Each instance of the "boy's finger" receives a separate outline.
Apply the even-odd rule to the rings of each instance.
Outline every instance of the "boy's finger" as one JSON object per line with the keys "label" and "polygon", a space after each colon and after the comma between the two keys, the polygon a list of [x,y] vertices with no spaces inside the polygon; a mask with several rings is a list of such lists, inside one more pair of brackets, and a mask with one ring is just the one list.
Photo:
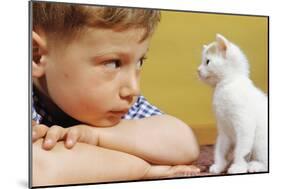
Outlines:
{"label": "boy's finger", "polygon": [[71,148],[76,144],[79,139],[81,135],[81,132],[78,131],[80,130],[76,127],[72,127],[72,129],[71,127],[67,133],[66,140],[65,144],[66,148],[70,149]]}
{"label": "boy's finger", "polygon": [[37,122],[33,120],[32,121],[32,126],[38,125],[37,124]]}
{"label": "boy's finger", "polygon": [[49,150],[53,148],[57,142],[57,141],[61,139],[61,137],[64,133],[64,128],[60,127],[61,126],[53,125],[55,126],[50,127],[45,137],[43,144],[43,148],[47,150]]}
{"label": "boy's finger", "polygon": [[32,131],[32,141],[35,142],[36,140],[45,136],[47,131],[48,131],[49,128],[45,125],[41,124],[33,126]]}

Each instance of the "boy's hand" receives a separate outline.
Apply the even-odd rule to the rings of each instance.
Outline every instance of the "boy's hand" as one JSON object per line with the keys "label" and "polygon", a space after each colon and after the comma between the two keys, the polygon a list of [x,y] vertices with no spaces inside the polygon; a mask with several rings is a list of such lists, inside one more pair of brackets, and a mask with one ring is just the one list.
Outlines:
{"label": "boy's hand", "polygon": [[91,134],[91,129],[93,129],[89,126],[83,125],[79,125],[68,128],[64,128],[60,126],[55,125],[50,127],[45,126],[47,125],[40,124],[38,125],[34,125],[33,128],[32,138],[33,142],[41,138],[45,138],[42,145],[43,149],[47,150],[51,150],[56,144],[59,141],[65,141],[65,147],[69,149],[71,149],[78,142],[82,142],[94,145],[97,145],[98,141],[97,135],[94,133],[95,135]]}
{"label": "boy's hand", "polygon": [[143,179],[150,179],[169,178],[180,177],[191,176],[195,176],[199,174],[200,173],[200,169],[197,167],[193,165],[176,165],[172,166],[164,165],[152,165],[150,169],[148,171],[144,176]]}
{"label": "boy's hand", "polygon": [[50,127],[45,126],[47,125],[39,124],[33,124],[32,122],[32,141],[34,142],[39,139],[42,138],[44,138],[49,128]]}
{"label": "boy's hand", "polygon": [[[32,141],[34,142],[39,139],[42,138],[44,138],[42,146],[43,149],[47,150],[51,150],[56,144],[59,140],[63,140],[67,138],[65,137],[68,130],[64,128],[56,125],[49,127],[45,125],[41,124],[39,124],[33,126],[32,137]],[[71,148],[73,146],[68,144],[70,142],[66,142],[65,145],[67,148]]]}

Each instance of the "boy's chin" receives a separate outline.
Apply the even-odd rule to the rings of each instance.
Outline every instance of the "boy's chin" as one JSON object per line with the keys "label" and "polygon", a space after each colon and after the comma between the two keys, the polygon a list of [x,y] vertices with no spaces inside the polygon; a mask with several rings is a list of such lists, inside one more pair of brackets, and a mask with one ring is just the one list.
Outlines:
{"label": "boy's chin", "polygon": [[92,125],[96,127],[109,127],[117,125],[121,120],[120,118],[114,117],[110,117],[105,119],[97,121],[96,121],[92,123],[89,123]]}

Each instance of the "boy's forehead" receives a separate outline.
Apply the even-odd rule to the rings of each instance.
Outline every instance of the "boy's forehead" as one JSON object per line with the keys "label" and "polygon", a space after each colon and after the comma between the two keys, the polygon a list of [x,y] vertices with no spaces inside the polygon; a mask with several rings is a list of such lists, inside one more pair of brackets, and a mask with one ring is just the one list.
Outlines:
{"label": "boy's forehead", "polygon": [[134,49],[142,50],[146,51],[148,47],[150,39],[150,37],[149,37],[144,40],[140,40],[142,39],[145,32],[146,32],[145,29],[139,28],[128,29],[126,30],[121,31],[117,31],[110,29],[94,28],[90,28],[83,34],[84,35],[80,37],[81,43],[87,44],[85,45],[93,47],[98,51],[106,51],[108,52],[113,51],[120,50],[125,52]]}
{"label": "boy's forehead", "polygon": [[[90,28],[86,31],[85,35],[88,39],[89,40],[96,40],[100,41],[102,40],[107,41],[118,42],[123,40],[126,39],[126,41],[131,42],[137,43],[141,43],[144,35],[145,35],[146,31],[146,29],[144,28],[131,28],[124,30],[120,30],[101,28]],[[111,40],[106,40],[109,39]]]}

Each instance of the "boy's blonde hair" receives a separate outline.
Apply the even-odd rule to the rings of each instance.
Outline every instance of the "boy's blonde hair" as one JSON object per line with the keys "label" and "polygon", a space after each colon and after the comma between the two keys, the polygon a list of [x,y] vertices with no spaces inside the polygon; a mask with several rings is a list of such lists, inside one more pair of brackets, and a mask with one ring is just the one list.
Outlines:
{"label": "boy's blonde hair", "polygon": [[58,40],[69,40],[73,39],[81,34],[85,29],[89,27],[93,27],[108,28],[121,31],[130,28],[144,28],[146,32],[145,33],[142,39],[143,40],[152,34],[160,20],[160,11],[150,9],[130,8],[120,8],[99,6],[95,6],[74,4],[62,3],[40,2],[32,2],[33,14],[33,31],[39,29],[44,31],[48,38]]}

